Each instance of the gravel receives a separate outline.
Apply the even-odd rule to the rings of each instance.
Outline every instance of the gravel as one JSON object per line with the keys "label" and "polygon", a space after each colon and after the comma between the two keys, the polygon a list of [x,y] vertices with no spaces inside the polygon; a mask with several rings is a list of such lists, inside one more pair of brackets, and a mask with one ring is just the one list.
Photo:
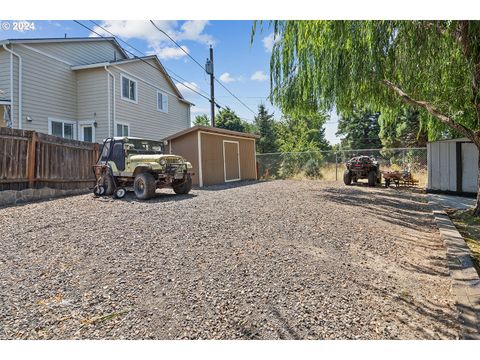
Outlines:
{"label": "gravel", "polygon": [[363,185],[347,187],[333,181],[293,181],[247,182],[192,191],[189,195],[178,196],[169,190],[162,190],[155,199],[144,202],[135,200],[131,194],[122,200],[95,198],[90,194],[0,209],[0,338],[7,339],[181,339],[416,339],[459,338],[459,328],[443,246],[431,217],[423,194],[402,189],[369,188]]}

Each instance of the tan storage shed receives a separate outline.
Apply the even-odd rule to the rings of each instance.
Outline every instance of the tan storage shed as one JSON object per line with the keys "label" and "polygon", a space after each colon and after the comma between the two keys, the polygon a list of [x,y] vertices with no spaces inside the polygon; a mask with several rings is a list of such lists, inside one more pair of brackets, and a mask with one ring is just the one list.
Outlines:
{"label": "tan storage shed", "polygon": [[259,135],[233,131],[219,128],[215,128],[204,126],[194,126],[165,138],[169,143],[168,148],[170,153],[180,155],[187,159],[192,164],[195,174],[192,179],[194,185],[203,186],[243,180],[252,180],[257,179],[256,152],[256,146],[255,142]]}

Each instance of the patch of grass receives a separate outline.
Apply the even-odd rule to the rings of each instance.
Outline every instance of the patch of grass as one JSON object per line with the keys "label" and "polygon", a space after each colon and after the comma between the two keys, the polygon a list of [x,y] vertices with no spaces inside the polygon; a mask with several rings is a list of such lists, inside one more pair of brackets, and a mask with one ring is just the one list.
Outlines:
{"label": "patch of grass", "polygon": [[456,210],[448,211],[448,214],[452,220],[456,227],[463,237],[470,250],[472,254],[475,265],[480,274],[480,217],[473,216],[473,209],[468,210]]}

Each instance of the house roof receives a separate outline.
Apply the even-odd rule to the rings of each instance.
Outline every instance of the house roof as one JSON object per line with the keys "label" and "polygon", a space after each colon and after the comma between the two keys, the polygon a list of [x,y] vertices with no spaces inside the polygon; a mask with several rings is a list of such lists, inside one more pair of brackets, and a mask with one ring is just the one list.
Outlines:
{"label": "house roof", "polygon": [[192,132],[199,131],[214,133],[225,135],[229,135],[238,137],[253,138],[260,138],[260,136],[255,134],[250,133],[246,133],[219,128],[199,125],[186,129],[171,135],[165,138],[164,140],[171,140],[182,136]]}
{"label": "house roof", "polygon": [[115,45],[125,58],[129,58],[127,54],[114,37],[74,37],[70,38],[29,38],[9,39],[5,39],[0,41],[0,46],[7,44],[13,44],[42,43],[46,43],[69,42],[83,42],[106,41],[110,41]]}
{"label": "house roof", "polygon": [[194,104],[185,99],[169,75],[156,55],[149,55],[151,56],[138,57],[125,59],[121,59],[116,61],[110,61],[95,63],[73,66],[70,68],[73,70],[82,70],[86,69],[97,68],[107,66],[120,65],[133,62],[149,60],[154,60],[160,68],[164,74],[167,80],[170,84],[181,101],[194,105]]}

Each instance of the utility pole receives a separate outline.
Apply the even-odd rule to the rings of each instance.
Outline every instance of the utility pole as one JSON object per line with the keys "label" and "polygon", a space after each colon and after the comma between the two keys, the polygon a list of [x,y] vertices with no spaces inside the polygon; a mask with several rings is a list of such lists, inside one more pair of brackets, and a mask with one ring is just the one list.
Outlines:
{"label": "utility pole", "polygon": [[213,49],[211,44],[210,46],[210,55],[209,59],[207,59],[205,67],[206,72],[210,75],[210,91],[211,113],[211,123],[212,127],[215,127],[215,108],[214,87],[214,72],[213,53]]}

